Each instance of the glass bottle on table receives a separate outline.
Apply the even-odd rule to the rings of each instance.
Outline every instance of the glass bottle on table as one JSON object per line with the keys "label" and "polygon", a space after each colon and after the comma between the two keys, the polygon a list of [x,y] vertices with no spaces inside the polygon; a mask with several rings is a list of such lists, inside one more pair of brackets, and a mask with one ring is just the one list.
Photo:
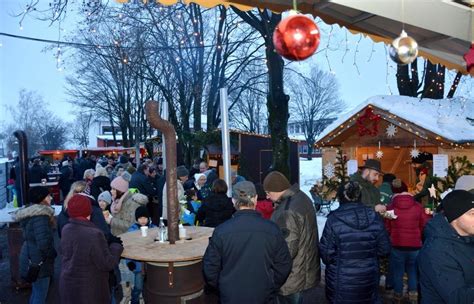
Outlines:
{"label": "glass bottle on table", "polygon": [[158,241],[162,243],[164,243],[166,240],[167,242],[167,227],[165,226],[163,217],[160,217],[160,220],[158,230]]}

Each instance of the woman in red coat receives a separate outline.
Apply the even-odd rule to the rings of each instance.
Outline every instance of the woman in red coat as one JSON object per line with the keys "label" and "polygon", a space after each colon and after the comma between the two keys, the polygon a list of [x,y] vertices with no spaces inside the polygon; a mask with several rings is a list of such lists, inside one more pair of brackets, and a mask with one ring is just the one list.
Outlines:
{"label": "woman in red coat", "polygon": [[90,201],[86,196],[75,194],[70,200],[68,204],[69,224],[65,225],[62,231],[62,236],[60,245],[61,267],[59,288],[61,303],[75,304],[102,303],[110,303],[111,299],[109,284],[109,272],[118,265],[123,248],[120,239],[112,236],[109,241],[112,243],[108,245],[103,232],[90,221],[90,217],[92,210]]}
{"label": "woman in red coat", "polygon": [[267,199],[267,196],[262,185],[260,184],[255,184],[255,185],[257,192],[257,199],[256,212],[257,210],[260,214],[261,212],[262,217],[266,219],[270,219],[274,210],[273,202],[271,200]]}
{"label": "woman in red coat", "polygon": [[390,274],[393,280],[394,296],[394,303],[401,303],[403,288],[403,276],[406,271],[408,278],[408,290],[410,303],[417,303],[418,296],[417,291],[418,284],[416,258],[422,246],[422,231],[428,219],[421,204],[415,201],[412,195],[408,193],[406,184],[399,179],[395,179],[392,183],[392,190],[394,194],[392,198],[392,203],[388,206],[387,210],[394,210],[397,219],[386,220],[386,227],[390,237],[392,246],[392,250],[390,256]]}

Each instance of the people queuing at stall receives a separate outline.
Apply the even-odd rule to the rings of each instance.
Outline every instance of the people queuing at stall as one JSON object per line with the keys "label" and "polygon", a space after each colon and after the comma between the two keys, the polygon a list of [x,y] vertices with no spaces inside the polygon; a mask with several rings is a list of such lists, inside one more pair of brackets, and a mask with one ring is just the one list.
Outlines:
{"label": "people queuing at stall", "polygon": [[[254,184],[233,171],[232,197],[227,197],[228,185],[207,162],[197,159],[190,170],[183,165],[177,167],[177,190],[180,207],[179,222],[184,225],[215,227],[203,260],[203,272],[207,283],[223,303],[256,303],[301,304],[308,291],[318,286],[321,280],[321,269],[325,270],[324,283],[328,303],[382,303],[382,296],[393,303],[474,303],[474,176],[463,176],[457,181],[455,190],[444,197],[438,212],[434,217],[417,198],[425,191],[424,187],[410,192],[406,182],[389,173],[383,174],[379,160],[367,160],[360,170],[338,189],[337,196],[340,206],[329,214],[320,241],[318,235],[317,217],[313,202],[296,184],[291,184],[285,175],[277,171],[270,172],[261,184]],[[115,303],[124,270],[131,273],[131,303],[140,303],[147,271],[141,261],[119,259],[123,248],[119,235],[145,227],[154,228],[162,216],[166,221],[168,204],[165,170],[161,159],[144,159],[136,165],[126,154],[116,159],[88,157],[73,161],[65,158],[61,163],[59,183],[63,195],[62,210],[56,220],[51,207],[51,196],[46,186],[30,188],[30,205],[16,213],[16,217],[23,229],[24,239],[20,262],[21,275],[32,287],[30,303],[45,303],[50,283],[54,278],[54,260],[58,254],[54,245],[54,232],[60,237],[59,257],[61,261],[59,297],[63,303]],[[41,162],[35,161],[31,169],[37,177],[42,177]],[[386,292],[381,295],[379,286],[384,277]],[[419,167],[420,175],[427,174],[425,167]],[[426,178],[417,183],[425,185]]]}

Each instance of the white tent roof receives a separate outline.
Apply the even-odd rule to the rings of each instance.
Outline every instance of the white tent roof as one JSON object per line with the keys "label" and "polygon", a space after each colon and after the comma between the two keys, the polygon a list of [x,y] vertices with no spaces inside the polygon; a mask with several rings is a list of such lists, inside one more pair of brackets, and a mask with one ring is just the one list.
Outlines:
{"label": "white tent roof", "polygon": [[467,142],[474,142],[474,100],[469,100],[464,98],[442,99],[423,99],[404,96],[391,95],[389,96],[375,96],[368,99],[351,110],[343,114],[323,131],[318,137],[318,141],[323,138],[336,129],[354,115],[361,111],[369,105],[385,111],[392,114],[452,141],[460,143]]}

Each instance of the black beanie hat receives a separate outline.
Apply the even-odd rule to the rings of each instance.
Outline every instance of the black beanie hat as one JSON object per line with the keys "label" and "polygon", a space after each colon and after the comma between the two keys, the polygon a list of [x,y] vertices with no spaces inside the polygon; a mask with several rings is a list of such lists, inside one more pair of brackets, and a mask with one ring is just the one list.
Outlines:
{"label": "black beanie hat", "polygon": [[39,186],[38,187],[34,187],[30,188],[29,193],[30,202],[34,204],[38,204],[42,202],[50,193],[47,187]]}
{"label": "black beanie hat", "polygon": [[447,219],[450,223],[461,216],[468,211],[474,207],[474,195],[467,191],[463,190],[455,190],[446,195],[446,196],[442,201],[443,206],[445,215]]}
{"label": "black beanie hat", "polygon": [[149,214],[148,210],[146,206],[141,206],[137,208],[135,212],[135,218],[137,221],[140,217],[144,217],[149,218]]}

